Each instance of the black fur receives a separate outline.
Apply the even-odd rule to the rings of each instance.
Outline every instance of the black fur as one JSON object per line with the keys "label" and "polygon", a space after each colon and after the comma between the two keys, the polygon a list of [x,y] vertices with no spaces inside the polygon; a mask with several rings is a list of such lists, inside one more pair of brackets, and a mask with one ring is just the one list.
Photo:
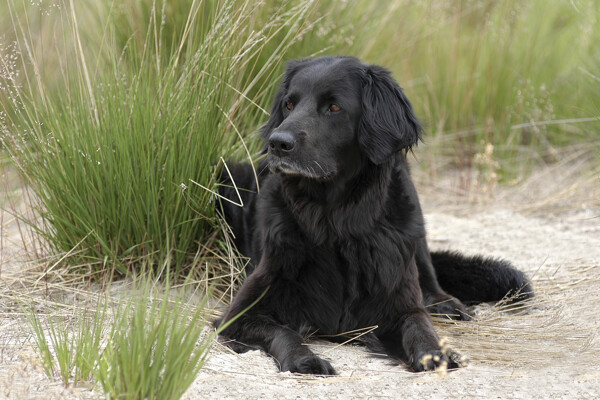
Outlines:
{"label": "black fur", "polygon": [[232,178],[221,170],[221,195],[235,201],[239,198],[231,186],[236,185],[244,198],[243,209],[223,200],[221,205],[227,221],[232,227],[238,249],[251,259],[250,273],[227,311],[217,325],[230,320],[260,298],[254,306],[222,331],[221,337],[236,350],[259,347],[274,357],[282,371],[318,374],[336,373],[330,363],[316,356],[304,343],[303,335],[311,331],[321,335],[332,335],[373,326],[378,326],[366,339],[369,344],[408,364],[416,371],[433,369],[445,363],[450,367],[459,367],[454,354],[442,350],[428,313],[446,314],[455,319],[469,319],[461,301],[495,301],[520,290],[521,298],[532,296],[531,289],[524,275],[505,262],[477,257],[468,258],[454,253],[430,253],[426,242],[423,216],[416,191],[409,175],[405,153],[420,140],[422,129],[406,96],[385,68],[363,64],[353,57],[323,57],[290,63],[275,100],[271,115],[262,133],[268,155],[258,168],[260,195],[251,165],[230,164]]}

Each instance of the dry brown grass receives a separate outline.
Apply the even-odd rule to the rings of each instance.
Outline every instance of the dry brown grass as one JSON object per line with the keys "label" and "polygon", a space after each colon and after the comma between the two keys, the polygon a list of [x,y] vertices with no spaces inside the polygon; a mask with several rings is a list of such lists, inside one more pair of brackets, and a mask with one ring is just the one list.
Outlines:
{"label": "dry brown grass", "polygon": [[[433,209],[462,215],[493,206],[502,206],[527,215],[542,216],[557,212],[570,212],[582,207],[593,208],[600,207],[600,142],[593,141],[583,144],[577,144],[561,149],[556,161],[542,166],[533,167],[532,159],[538,155],[532,150],[525,152],[523,157],[512,160],[504,160],[499,167],[493,154],[477,153],[474,158],[483,158],[483,166],[474,164],[471,168],[457,169],[453,166],[451,157],[445,157],[435,153],[435,163],[425,168],[413,168],[413,174],[421,195],[427,204]],[[429,155],[419,155],[411,162],[418,165]],[[490,174],[485,174],[489,170],[493,170],[497,182],[490,181]],[[508,174],[516,176],[507,181],[503,176]],[[431,149],[423,151],[428,153]]]}
{"label": "dry brown grass", "polygon": [[594,365],[597,361],[597,357],[592,350],[599,346],[597,334],[600,329],[600,322],[597,317],[597,312],[592,305],[597,304],[600,299],[600,265],[586,267],[578,266],[568,267],[561,271],[561,277],[551,276],[538,276],[533,282],[537,296],[531,301],[515,306],[481,304],[473,308],[476,319],[470,322],[448,322],[440,319],[436,320],[440,334],[451,337],[453,342],[474,361],[488,364],[495,363],[512,367],[542,368],[554,366],[584,368]]}

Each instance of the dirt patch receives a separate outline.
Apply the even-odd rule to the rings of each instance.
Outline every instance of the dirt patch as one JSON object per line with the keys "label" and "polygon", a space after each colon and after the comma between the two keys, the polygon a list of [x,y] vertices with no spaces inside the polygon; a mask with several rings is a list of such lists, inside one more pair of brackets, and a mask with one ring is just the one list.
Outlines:
{"label": "dirt patch", "polygon": [[[573,189],[568,196],[552,198],[547,190],[554,182],[552,171],[545,170],[535,181],[529,181],[512,188],[497,188],[492,200],[478,201],[460,194],[449,195],[456,184],[455,178],[441,179],[438,188],[426,187],[421,190],[431,247],[435,249],[456,249],[468,254],[479,253],[509,259],[532,278],[537,296],[529,306],[520,310],[506,311],[500,306],[485,304],[470,308],[476,319],[470,322],[436,322],[439,333],[448,338],[452,346],[470,359],[469,367],[440,376],[434,373],[414,374],[401,365],[370,355],[365,348],[355,345],[335,346],[326,342],[311,342],[311,348],[331,362],[340,375],[327,378],[301,376],[279,372],[273,360],[258,350],[238,355],[217,344],[213,347],[209,361],[184,398],[279,398],[283,399],[378,398],[600,398],[600,371],[597,354],[600,319],[597,315],[597,306],[600,302],[600,212],[597,179],[592,176],[584,186]],[[8,213],[2,213],[2,262],[0,284],[0,398],[99,398],[102,393],[85,388],[66,388],[46,377],[22,327],[22,316],[12,302],[19,290],[29,293],[42,289],[27,278],[26,271],[36,267],[19,260],[23,255],[19,231]]]}

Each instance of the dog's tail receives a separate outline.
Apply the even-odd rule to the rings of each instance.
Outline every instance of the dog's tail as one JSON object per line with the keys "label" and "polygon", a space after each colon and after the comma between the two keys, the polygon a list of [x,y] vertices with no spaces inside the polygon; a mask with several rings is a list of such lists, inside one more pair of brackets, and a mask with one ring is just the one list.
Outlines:
{"label": "dog's tail", "polygon": [[531,284],[525,274],[515,268],[508,261],[480,256],[465,256],[457,252],[443,251],[431,253],[432,262],[440,285],[446,292],[464,302],[490,302],[504,299],[509,303],[526,300],[535,296]]}

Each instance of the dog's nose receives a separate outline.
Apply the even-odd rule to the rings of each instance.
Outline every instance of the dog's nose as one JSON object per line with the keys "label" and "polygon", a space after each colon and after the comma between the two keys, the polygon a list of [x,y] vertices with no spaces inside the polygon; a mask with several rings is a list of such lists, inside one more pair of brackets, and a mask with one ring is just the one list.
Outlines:
{"label": "dog's nose", "polygon": [[284,156],[292,152],[295,146],[296,142],[294,136],[291,132],[287,131],[276,131],[272,133],[268,140],[269,152],[279,157]]}

